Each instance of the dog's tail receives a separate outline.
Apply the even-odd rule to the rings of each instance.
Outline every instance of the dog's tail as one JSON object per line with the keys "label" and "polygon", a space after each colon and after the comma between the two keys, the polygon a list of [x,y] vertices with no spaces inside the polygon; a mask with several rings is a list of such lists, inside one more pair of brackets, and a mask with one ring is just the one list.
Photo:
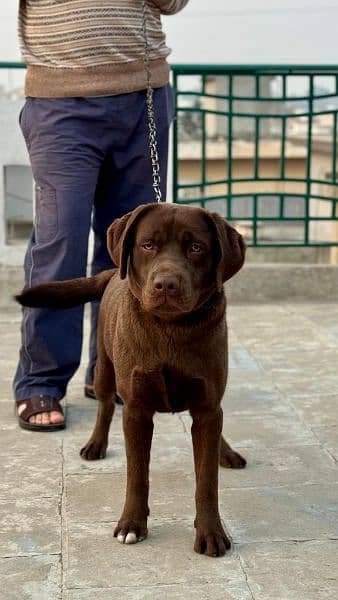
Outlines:
{"label": "dog's tail", "polygon": [[29,307],[50,308],[60,309],[71,308],[89,302],[96,300],[100,300],[107,285],[115,273],[117,273],[117,269],[111,269],[102,272],[95,276],[86,278],[86,277],[62,281],[55,281],[26,288],[20,294],[15,296],[15,300],[23,306]]}

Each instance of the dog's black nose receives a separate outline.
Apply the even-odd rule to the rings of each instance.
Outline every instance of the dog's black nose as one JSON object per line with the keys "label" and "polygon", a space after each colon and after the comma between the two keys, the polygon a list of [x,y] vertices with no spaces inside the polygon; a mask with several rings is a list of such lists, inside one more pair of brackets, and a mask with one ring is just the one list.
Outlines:
{"label": "dog's black nose", "polygon": [[175,276],[167,275],[157,275],[154,280],[153,283],[154,290],[159,293],[164,293],[169,296],[174,296],[178,294],[180,290],[180,285],[179,278]]}

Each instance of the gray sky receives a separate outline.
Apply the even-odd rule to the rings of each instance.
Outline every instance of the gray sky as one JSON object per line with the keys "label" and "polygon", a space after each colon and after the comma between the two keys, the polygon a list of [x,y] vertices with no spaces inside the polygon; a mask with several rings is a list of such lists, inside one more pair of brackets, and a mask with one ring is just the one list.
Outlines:
{"label": "gray sky", "polygon": [[[338,0],[238,0],[230,2],[225,0],[190,0],[187,9],[175,16],[163,18],[169,46],[174,49],[170,62],[191,63],[258,63],[267,64],[271,63],[338,64]],[[18,60],[20,56],[17,42],[16,23],[16,15],[18,0],[0,0],[0,61]]]}

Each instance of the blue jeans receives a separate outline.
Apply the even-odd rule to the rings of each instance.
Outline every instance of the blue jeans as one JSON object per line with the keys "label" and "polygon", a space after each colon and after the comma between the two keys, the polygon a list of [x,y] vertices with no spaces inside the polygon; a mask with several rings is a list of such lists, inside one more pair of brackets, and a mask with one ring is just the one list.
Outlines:
{"label": "blue jeans", "polygon": [[[112,261],[106,249],[106,231],[112,221],[141,204],[154,201],[151,166],[149,156],[145,91],[107,97],[67,98],[58,99],[28,98],[20,117],[20,124],[27,146],[36,186],[35,209],[35,223],[24,261],[25,285],[30,286],[53,280],[62,280],[86,276],[88,241],[91,224],[94,231],[94,251],[92,267],[93,274],[112,267]],[[23,309],[22,328],[22,342],[18,366],[13,383],[15,397],[18,402],[37,394],[45,394],[60,400],[65,394],[68,382],[79,366],[82,346],[83,306],[60,311],[52,309]],[[162,193],[165,199],[168,149],[168,133],[173,114],[172,92],[169,85],[155,90],[154,94]],[[86,375],[86,383],[92,383],[96,356],[96,329],[99,303],[93,303],[92,308],[89,364]]]}

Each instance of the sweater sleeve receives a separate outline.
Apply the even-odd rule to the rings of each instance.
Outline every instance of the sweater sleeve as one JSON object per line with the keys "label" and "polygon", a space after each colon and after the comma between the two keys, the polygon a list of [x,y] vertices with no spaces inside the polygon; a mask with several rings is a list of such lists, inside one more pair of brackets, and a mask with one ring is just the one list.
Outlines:
{"label": "sweater sleeve", "polygon": [[176,13],[183,9],[187,4],[189,0],[152,0],[153,4],[154,4],[160,9],[161,13],[167,15],[171,15]]}

